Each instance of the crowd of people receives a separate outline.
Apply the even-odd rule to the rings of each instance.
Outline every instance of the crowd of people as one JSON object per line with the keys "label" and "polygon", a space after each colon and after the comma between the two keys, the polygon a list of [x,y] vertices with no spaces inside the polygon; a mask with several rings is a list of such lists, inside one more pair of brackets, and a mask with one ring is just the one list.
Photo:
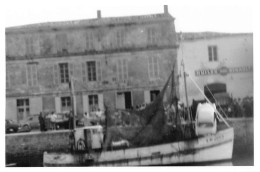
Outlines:
{"label": "crowd of people", "polygon": [[63,125],[64,128],[67,128],[72,129],[73,127],[73,115],[72,111],[69,112],[61,114],[59,114],[60,117],[58,117],[58,114],[57,114],[54,112],[47,113],[43,112],[40,112],[39,117],[38,116],[40,127],[40,131],[54,130],[58,129]]}
{"label": "crowd of people", "polygon": [[223,110],[228,117],[253,117],[254,108],[253,101],[253,97],[251,97],[247,96],[242,99],[238,98],[231,99],[230,103],[225,107],[223,107]]}

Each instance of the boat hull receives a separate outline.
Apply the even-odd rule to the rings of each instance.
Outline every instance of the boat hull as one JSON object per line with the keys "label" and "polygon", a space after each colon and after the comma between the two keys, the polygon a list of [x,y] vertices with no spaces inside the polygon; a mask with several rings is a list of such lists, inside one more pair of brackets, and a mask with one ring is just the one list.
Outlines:
{"label": "boat hull", "polygon": [[123,149],[124,150],[104,151],[98,154],[93,154],[93,162],[89,163],[88,159],[90,154],[83,154],[79,155],[67,154],[44,153],[44,166],[73,166],[77,165],[82,166],[86,165],[103,166],[137,166],[160,165],[166,165],[183,164],[198,163],[216,161],[220,161],[225,160],[232,159],[233,148],[234,134],[233,128],[230,128],[220,131],[215,134],[201,137],[195,139],[164,144],[146,147]]}

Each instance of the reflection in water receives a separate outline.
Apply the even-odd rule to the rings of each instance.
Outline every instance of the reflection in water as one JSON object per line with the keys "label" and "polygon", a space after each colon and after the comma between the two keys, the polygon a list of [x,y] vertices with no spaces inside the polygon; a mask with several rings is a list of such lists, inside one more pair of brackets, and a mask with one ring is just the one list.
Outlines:
{"label": "reflection in water", "polygon": [[214,162],[207,164],[204,165],[206,166],[233,166],[233,165],[232,161],[223,161],[219,162]]}
{"label": "reflection in water", "polygon": [[[246,153],[245,154],[243,150],[242,152],[235,152],[233,155],[233,159],[231,160],[222,161],[210,162],[203,163],[189,164],[180,164],[176,166],[253,166],[254,164],[254,156],[253,151],[249,151]],[[29,167],[41,167],[43,159],[42,160],[42,155],[38,155],[38,156],[31,157],[29,161],[23,161],[29,158],[22,158],[16,159],[16,161],[7,162],[6,167]],[[173,165],[168,165],[171,166]]]}

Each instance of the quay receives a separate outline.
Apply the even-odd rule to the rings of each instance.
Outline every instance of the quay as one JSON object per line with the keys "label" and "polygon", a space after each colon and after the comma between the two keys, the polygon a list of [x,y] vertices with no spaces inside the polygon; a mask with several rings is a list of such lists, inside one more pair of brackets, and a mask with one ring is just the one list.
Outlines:
{"label": "quay", "polygon": [[[69,136],[70,130],[50,130],[52,131],[41,132],[37,131],[28,133],[6,134],[6,165],[11,164],[15,164],[23,166],[41,166],[43,159],[43,152],[46,151],[59,151],[63,152],[68,151],[69,147]],[[234,128],[235,137],[233,155],[235,156],[242,151],[253,157],[254,147],[254,137],[253,128],[254,122],[253,118],[230,118],[228,121],[230,125]]]}

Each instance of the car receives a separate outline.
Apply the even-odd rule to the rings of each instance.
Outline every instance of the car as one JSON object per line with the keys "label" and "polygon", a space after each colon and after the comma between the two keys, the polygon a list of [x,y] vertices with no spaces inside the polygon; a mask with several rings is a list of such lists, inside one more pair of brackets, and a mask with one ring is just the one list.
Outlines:
{"label": "car", "polygon": [[21,123],[20,124],[23,130],[27,131],[31,131],[33,129],[38,129],[40,128],[39,119],[38,120],[39,115],[31,115],[29,116],[23,120],[19,122]]}
{"label": "car", "polygon": [[20,125],[12,120],[10,119],[6,119],[6,134],[13,133],[14,133],[18,132]]}

